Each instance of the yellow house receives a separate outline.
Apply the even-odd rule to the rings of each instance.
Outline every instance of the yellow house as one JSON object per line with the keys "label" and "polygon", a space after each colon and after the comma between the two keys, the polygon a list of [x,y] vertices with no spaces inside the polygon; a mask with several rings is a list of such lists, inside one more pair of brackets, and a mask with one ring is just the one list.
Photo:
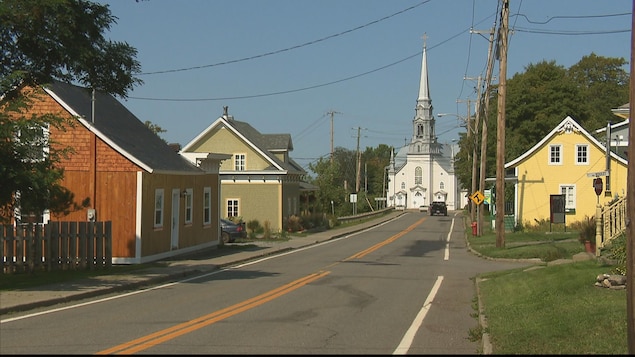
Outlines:
{"label": "yellow house", "polygon": [[[564,220],[566,225],[594,216],[598,204],[603,206],[618,196],[623,198],[626,194],[627,161],[611,151],[608,160],[606,154],[606,147],[591,135],[572,118],[568,116],[538,143],[524,154],[505,165],[506,173],[513,169],[517,182],[515,186],[514,215],[517,224],[533,225],[541,221],[552,221],[552,195],[564,195]],[[598,196],[593,185],[596,178],[602,179],[602,192]]]}
{"label": "yellow house", "polygon": [[210,153],[225,154],[229,159],[222,162],[220,166],[221,189],[220,212],[223,217],[236,217],[245,222],[256,220],[263,226],[268,222],[270,228],[275,231],[285,228],[286,219],[300,213],[300,194],[306,186],[302,180],[306,173],[289,155],[293,148],[290,134],[262,134],[245,122],[235,120],[224,107],[224,114],[215,121],[184,147],[179,153],[195,164]]}

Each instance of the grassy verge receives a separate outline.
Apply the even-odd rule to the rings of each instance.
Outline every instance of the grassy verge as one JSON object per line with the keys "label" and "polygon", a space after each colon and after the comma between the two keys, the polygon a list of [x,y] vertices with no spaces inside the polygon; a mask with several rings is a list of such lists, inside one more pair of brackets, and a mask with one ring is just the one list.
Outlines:
{"label": "grassy verge", "polygon": [[[626,291],[594,287],[597,275],[614,272],[614,266],[603,264],[595,259],[556,265],[543,265],[536,269],[514,270],[484,274],[480,276],[479,290],[487,322],[487,329],[494,354],[627,354]],[[583,246],[577,239],[577,232],[561,232],[548,234],[537,232],[505,232],[505,248],[496,248],[495,232],[485,229],[482,237],[467,236],[470,246],[480,254],[491,257],[516,259],[537,258],[547,262],[559,259],[567,259],[585,250]]]}

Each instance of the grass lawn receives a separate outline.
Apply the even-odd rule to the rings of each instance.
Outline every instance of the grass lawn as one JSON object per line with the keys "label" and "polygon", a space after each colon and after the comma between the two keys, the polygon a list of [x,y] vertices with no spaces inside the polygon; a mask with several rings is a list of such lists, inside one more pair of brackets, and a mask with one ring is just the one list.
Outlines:
{"label": "grass lawn", "polygon": [[[487,324],[493,354],[627,354],[626,289],[619,290],[595,287],[596,277],[601,274],[613,274],[615,267],[594,259],[585,261],[553,265],[540,265],[536,268],[489,273],[479,276],[479,290]],[[485,230],[482,237],[467,236],[472,249],[485,256],[512,259],[539,258],[545,262],[561,259],[569,259],[574,255],[584,251],[583,244],[577,240],[578,232],[560,232],[547,234],[543,232],[505,232],[505,247],[496,249],[496,233]]]}

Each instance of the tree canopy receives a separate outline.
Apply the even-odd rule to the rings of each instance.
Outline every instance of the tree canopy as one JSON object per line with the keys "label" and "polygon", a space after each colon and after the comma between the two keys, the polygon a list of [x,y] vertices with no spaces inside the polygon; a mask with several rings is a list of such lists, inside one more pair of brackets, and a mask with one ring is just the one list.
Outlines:
{"label": "tree canopy", "polygon": [[76,206],[72,192],[60,185],[64,171],[56,165],[62,156],[70,153],[69,148],[59,147],[46,134],[51,127],[64,129],[73,123],[51,114],[33,114],[28,110],[43,92],[36,90],[21,90],[26,87],[38,89],[54,81],[71,82],[125,98],[133,87],[143,82],[134,76],[140,72],[140,64],[135,58],[137,50],[126,43],[108,41],[103,35],[116,20],[107,6],[87,1],[75,0],[2,0],[0,4],[0,94],[2,98],[0,105],[0,219],[7,220],[18,208],[24,213],[40,214],[43,210],[48,209],[53,212],[64,213]]}
{"label": "tree canopy", "polygon": [[[518,73],[507,80],[505,124],[506,130],[505,163],[521,155],[536,144],[567,116],[571,116],[583,127],[590,132],[603,127],[617,119],[610,110],[629,102],[629,75],[623,67],[628,62],[622,58],[607,58],[591,53],[569,68],[558,65],[555,61],[544,61],[534,64],[529,64],[522,73]],[[496,157],[497,97],[493,96],[490,100],[490,111],[487,115],[488,134],[486,164],[486,177],[496,176]],[[461,149],[455,159],[455,171],[462,187],[471,187],[472,173],[471,164],[472,142],[468,142],[466,134],[462,134],[459,143]],[[480,153],[480,133],[476,138],[477,152]]]}

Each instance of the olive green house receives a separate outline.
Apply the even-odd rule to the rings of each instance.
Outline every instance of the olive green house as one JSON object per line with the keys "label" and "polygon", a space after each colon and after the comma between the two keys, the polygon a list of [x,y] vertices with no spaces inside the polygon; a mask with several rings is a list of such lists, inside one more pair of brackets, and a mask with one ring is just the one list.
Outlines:
{"label": "olive green house", "polygon": [[264,227],[268,222],[270,229],[276,231],[284,229],[289,217],[300,214],[301,194],[309,185],[302,181],[307,172],[289,156],[293,146],[290,134],[262,134],[248,123],[235,120],[224,106],[224,113],[203,131],[180,150],[180,154],[196,165],[209,154],[224,154],[228,159],[223,161],[220,166],[221,191],[220,196],[220,215],[234,220],[239,219],[245,222],[256,220]]}

